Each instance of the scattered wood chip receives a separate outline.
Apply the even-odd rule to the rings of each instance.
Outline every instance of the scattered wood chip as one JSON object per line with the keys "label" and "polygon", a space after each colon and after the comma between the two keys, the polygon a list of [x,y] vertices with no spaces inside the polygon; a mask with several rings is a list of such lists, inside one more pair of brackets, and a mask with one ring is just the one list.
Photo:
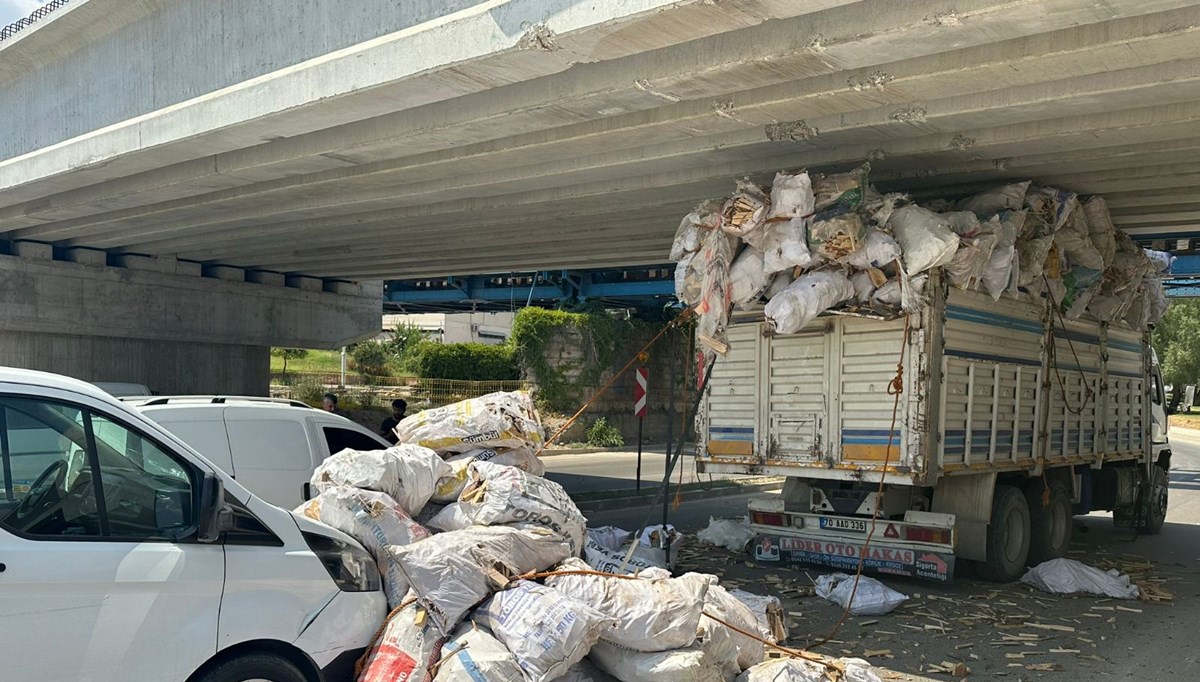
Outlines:
{"label": "scattered wood chip", "polygon": [[1048,651],[1053,654],[1079,654],[1082,652],[1078,649],[1053,648]]}
{"label": "scattered wood chip", "polygon": [[1138,609],[1120,606],[1116,606],[1115,609],[1121,611],[1133,613],[1143,613],[1142,609]]}
{"label": "scattered wood chip", "polygon": [[1049,672],[1064,670],[1061,665],[1054,663],[1037,663],[1035,664],[1025,664],[1025,669],[1032,671]]}
{"label": "scattered wood chip", "polygon": [[893,655],[891,649],[881,649],[877,650],[870,650],[866,651],[862,654],[863,658],[871,658],[889,656]]}
{"label": "scattered wood chip", "polygon": [[1075,627],[1062,625],[1037,623],[1025,622],[1024,626],[1033,628],[1064,632],[1075,632]]}

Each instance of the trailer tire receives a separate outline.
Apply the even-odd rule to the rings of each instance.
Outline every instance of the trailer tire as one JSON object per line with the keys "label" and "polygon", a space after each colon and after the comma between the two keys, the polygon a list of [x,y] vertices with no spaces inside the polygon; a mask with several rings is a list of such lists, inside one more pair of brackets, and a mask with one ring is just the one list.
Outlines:
{"label": "trailer tire", "polygon": [[990,521],[987,528],[986,561],[978,564],[978,574],[985,580],[1004,583],[1013,582],[1021,576],[1026,566],[1030,543],[1030,510],[1025,496],[1020,489],[1010,485],[997,485],[994,493]]}
{"label": "trailer tire", "polygon": [[[1056,478],[1047,482],[1040,478],[1029,480],[1024,491],[1030,514],[1030,544],[1028,556],[1028,565],[1035,566],[1047,560],[1065,557],[1072,539],[1073,529],[1072,497],[1064,481]],[[1043,492],[1048,484],[1050,492],[1050,502],[1048,508],[1042,505]]]}

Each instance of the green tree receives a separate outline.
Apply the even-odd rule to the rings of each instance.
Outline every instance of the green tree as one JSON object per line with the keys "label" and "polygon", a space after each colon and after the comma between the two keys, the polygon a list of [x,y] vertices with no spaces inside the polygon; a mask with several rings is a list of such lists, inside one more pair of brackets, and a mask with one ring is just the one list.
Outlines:
{"label": "green tree", "polygon": [[357,372],[364,377],[373,376],[388,376],[388,362],[391,356],[389,346],[379,341],[371,340],[354,344],[350,349],[350,354]]}
{"label": "green tree", "polygon": [[282,359],[282,373],[285,380],[287,376],[287,370],[288,360],[301,359],[308,355],[308,350],[299,348],[271,348],[271,355]]}
{"label": "green tree", "polygon": [[1152,342],[1159,359],[1164,383],[1173,386],[1170,410],[1175,411],[1181,399],[1185,385],[1196,383],[1200,378],[1200,300],[1178,299],[1171,302],[1162,320],[1154,329]]}
{"label": "green tree", "polygon": [[415,325],[408,323],[400,323],[392,330],[391,335],[387,342],[390,351],[396,360],[403,361],[408,358],[417,345],[428,338],[426,332]]}

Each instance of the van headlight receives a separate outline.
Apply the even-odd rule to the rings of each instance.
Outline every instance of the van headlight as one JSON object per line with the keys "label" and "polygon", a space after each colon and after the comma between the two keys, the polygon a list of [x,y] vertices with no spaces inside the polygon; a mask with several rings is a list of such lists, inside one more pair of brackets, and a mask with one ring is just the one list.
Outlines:
{"label": "van headlight", "polygon": [[372,592],[381,590],[381,577],[374,558],[361,547],[319,534],[302,532],[307,544],[324,566],[333,580],[343,592]]}

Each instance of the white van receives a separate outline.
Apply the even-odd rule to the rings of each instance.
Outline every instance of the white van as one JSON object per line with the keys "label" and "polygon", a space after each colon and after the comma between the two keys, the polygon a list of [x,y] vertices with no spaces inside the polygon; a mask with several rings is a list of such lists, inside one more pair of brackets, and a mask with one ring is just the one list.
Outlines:
{"label": "white van", "polygon": [[293,509],[310,497],[309,482],[314,469],[327,457],[343,449],[376,450],[391,447],[383,438],[341,416],[310,407],[302,402],[262,398],[216,396],[179,396],[175,397],[132,398],[123,400],[186,442],[260,498],[287,509]]}
{"label": "white van", "polygon": [[373,558],[349,536],[260,500],[164,428],[90,384],[57,375],[0,367],[0,638],[5,652],[2,679],[48,682],[244,682],[250,680],[281,682],[345,679],[387,612]]}

